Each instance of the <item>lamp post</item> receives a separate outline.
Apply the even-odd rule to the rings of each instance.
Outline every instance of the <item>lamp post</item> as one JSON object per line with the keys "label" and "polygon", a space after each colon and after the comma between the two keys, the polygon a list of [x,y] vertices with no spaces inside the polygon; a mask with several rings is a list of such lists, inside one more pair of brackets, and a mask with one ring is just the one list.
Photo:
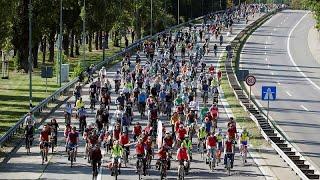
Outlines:
{"label": "lamp post", "polygon": [[[106,33],[104,29],[103,33],[104,31],[103,38],[103,62],[105,59],[105,55],[106,41]],[[104,28],[106,28],[106,23],[105,14],[104,16],[104,20],[103,18],[104,24]],[[104,9],[106,9],[106,0],[104,0]]]}
{"label": "lamp post", "polygon": [[29,0],[28,10],[29,22],[29,54],[28,58],[29,62],[29,93],[29,103],[30,111],[32,108],[32,63],[33,65],[32,60],[32,8],[33,10],[32,4],[32,0]]}
{"label": "lamp post", "polygon": [[62,0],[60,0],[60,28],[59,43],[59,85],[61,88],[62,80],[61,74],[62,66],[62,25],[63,27],[62,22],[62,15],[63,17],[62,10]]}
{"label": "lamp post", "polygon": [[150,34],[152,37],[153,31],[153,0],[151,0],[151,19],[150,30]]}
{"label": "lamp post", "polygon": [[180,23],[180,0],[178,0],[178,20],[177,21],[179,25]]}
{"label": "lamp post", "polygon": [[86,57],[85,53],[86,47],[85,48],[86,44],[86,39],[85,26],[86,12],[85,8],[86,4],[86,0],[84,0],[84,5],[83,14],[84,12],[83,17],[83,38],[82,36],[83,40],[82,38],[83,48],[83,61],[82,66],[84,66]]}

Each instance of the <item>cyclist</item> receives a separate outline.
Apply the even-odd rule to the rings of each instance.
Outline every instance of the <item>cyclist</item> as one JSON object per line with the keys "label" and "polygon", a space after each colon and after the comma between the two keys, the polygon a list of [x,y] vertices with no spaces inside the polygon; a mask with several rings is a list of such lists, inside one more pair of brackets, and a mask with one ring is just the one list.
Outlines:
{"label": "cyclist", "polygon": [[190,140],[188,135],[186,135],[182,143],[184,144],[188,151],[188,153],[191,161],[192,159],[192,141]]}
{"label": "cyclist", "polygon": [[27,126],[28,122],[30,122],[30,124],[34,126],[36,122],[34,117],[32,113],[33,112],[29,112],[26,117],[24,121],[24,125],[25,123]]}
{"label": "cyclist", "polygon": [[204,143],[202,144],[203,146],[203,148],[205,148],[205,144],[204,141],[207,136],[207,133],[205,129],[205,126],[201,126],[199,130],[197,135],[198,137],[198,145],[197,143],[198,150],[199,152],[200,144],[200,143]]}
{"label": "cyclist", "polygon": [[159,158],[156,163],[156,169],[160,170],[160,167],[161,163],[165,163],[166,165],[167,161],[167,149],[163,146],[159,149],[158,154],[158,156]]}
{"label": "cyclist", "polygon": [[221,154],[223,150],[223,141],[224,135],[222,134],[222,130],[220,127],[219,129],[215,136],[216,136],[217,140],[217,146],[218,144],[217,149],[218,152],[217,153],[218,162],[220,162]]}
{"label": "cyclist", "polygon": [[179,120],[179,116],[177,112],[174,112],[172,116],[171,115],[171,120],[172,132],[174,136],[175,133],[175,125]]}
{"label": "cyclist", "polygon": [[185,169],[189,169],[190,165],[189,158],[190,160],[189,156],[188,151],[185,145],[186,144],[181,144],[180,148],[177,150],[177,154],[176,158],[179,162],[179,164],[184,166],[184,162],[187,161],[187,167],[185,167]]}
{"label": "cyclist", "polygon": [[76,106],[77,110],[78,110],[85,107],[84,100],[83,102],[82,97],[80,97],[76,102]]}
{"label": "cyclist", "polygon": [[[67,140],[67,146],[69,151],[68,152],[68,160],[70,160],[70,153],[69,153],[72,148],[77,147],[78,141],[79,143],[79,134],[76,130],[76,127],[74,127],[70,130],[72,131],[68,133]],[[77,148],[75,150],[75,158],[77,155]],[[76,158],[73,160],[76,161]]]}
{"label": "cyclist", "polygon": [[211,136],[208,136],[206,141],[207,153],[208,157],[211,157],[209,158],[214,157],[215,159],[216,153],[217,141],[217,137],[215,135],[213,131],[210,135]]}
{"label": "cyclist", "polygon": [[218,47],[217,44],[214,44],[214,50],[215,58],[217,55],[217,51]]}
{"label": "cyclist", "polygon": [[119,139],[119,143],[122,147],[127,153],[126,156],[127,156],[126,159],[128,159],[128,155],[130,154],[130,147],[127,145],[130,143],[129,140],[128,131],[124,131],[121,135]]}
{"label": "cyclist", "polygon": [[73,109],[70,102],[67,102],[65,106],[64,114],[65,116],[65,123],[67,124],[71,124],[72,111]]}
{"label": "cyclist", "polygon": [[[121,171],[120,172],[121,165],[121,159],[123,151],[123,149],[121,145],[120,145],[118,140],[117,139],[114,143],[114,144],[111,151],[112,153],[112,167],[114,167],[114,163],[117,162],[118,164],[118,171],[120,175]],[[111,175],[113,176],[114,174],[113,170]]]}
{"label": "cyclist", "polygon": [[79,119],[79,131],[83,133],[83,130],[86,128],[87,124],[86,119],[87,115],[86,110],[82,107],[78,110],[77,115]]}
{"label": "cyclist", "polygon": [[119,70],[118,69],[114,77],[115,87],[115,92],[118,93],[119,87],[120,89],[121,81],[121,75]]}
{"label": "cyclist", "polygon": [[145,116],[145,109],[146,105],[147,93],[146,95],[145,91],[141,91],[143,92],[139,93],[138,97],[138,101],[139,107],[140,110],[139,110],[141,114],[141,118],[143,116]]}
{"label": "cyclist", "polygon": [[141,158],[143,163],[143,170],[144,176],[146,175],[146,171],[145,156],[145,146],[143,142],[143,139],[141,138],[139,138],[138,143],[136,145],[135,149],[137,158],[136,167],[136,173],[138,173],[138,162],[139,158]]}
{"label": "cyclist", "polygon": [[136,123],[133,128],[133,131],[132,132],[134,141],[137,141],[137,139],[142,133],[142,128],[139,122],[136,122]]}
{"label": "cyclist", "polygon": [[92,148],[91,157],[91,159],[93,171],[94,173],[95,169],[93,168],[98,168],[97,170],[97,172],[101,165],[102,154],[100,148],[100,147],[98,144],[96,145]]}
{"label": "cyclist", "polygon": [[220,38],[220,46],[222,46],[223,42],[223,35],[221,34],[219,38]]}
{"label": "cyclist", "polygon": [[25,139],[26,149],[27,147],[28,142],[29,144],[28,139],[29,138],[30,140],[30,145],[28,146],[32,146],[33,140],[34,130],[35,130],[33,125],[32,122],[33,121],[27,121],[27,124],[24,131],[25,135]]}
{"label": "cyclist", "polygon": [[[244,128],[242,133],[240,135],[240,153],[242,154],[247,152],[247,145],[249,137],[249,133],[246,128]],[[247,163],[247,161],[245,158],[245,163]],[[245,155],[246,157],[246,154]]]}
{"label": "cyclist", "polygon": [[55,118],[53,118],[49,124],[48,122],[48,124],[51,129],[51,138],[53,138],[55,144],[53,145],[56,146],[57,146],[57,138],[59,126]]}
{"label": "cyclist", "polygon": [[81,96],[81,90],[82,88],[80,82],[75,86],[74,93],[73,91],[75,98],[75,102],[77,102]]}
{"label": "cyclist", "polygon": [[[50,129],[48,125],[46,123],[43,127],[42,131],[41,131],[39,140],[40,142],[40,149],[43,149],[44,148],[46,154],[48,154],[48,149],[50,141]],[[45,160],[46,162],[47,160],[47,155]]]}
{"label": "cyclist", "polygon": [[176,137],[177,143],[177,147],[179,147],[181,142],[183,142],[184,139],[187,133],[186,129],[184,128],[183,124],[180,124],[178,130],[175,132],[177,133]]}
{"label": "cyclist", "polygon": [[233,168],[234,156],[234,150],[233,141],[231,137],[229,135],[226,142],[225,140],[224,156],[224,160],[225,168],[227,167],[227,158],[229,158],[231,162],[231,168]]}
{"label": "cyclist", "polygon": [[165,137],[163,139],[163,146],[168,150],[172,149],[174,141],[173,138],[169,132],[166,132]]}

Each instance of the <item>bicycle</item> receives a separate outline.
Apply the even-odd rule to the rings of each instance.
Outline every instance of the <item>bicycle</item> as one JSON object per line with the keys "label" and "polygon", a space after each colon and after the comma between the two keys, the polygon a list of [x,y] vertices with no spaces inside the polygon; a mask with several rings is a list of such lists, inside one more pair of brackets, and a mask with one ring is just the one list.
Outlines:
{"label": "bicycle", "polygon": [[242,145],[241,155],[242,159],[242,164],[245,165],[247,161],[247,145]]}
{"label": "bicycle", "polygon": [[127,167],[128,159],[128,154],[129,154],[128,150],[124,148],[124,151],[122,155],[123,162],[125,167]]}
{"label": "bicycle", "polygon": [[227,158],[227,165],[226,165],[228,177],[229,176],[231,175],[231,160],[230,156],[227,156],[229,155],[228,153],[226,158]]}
{"label": "bicycle", "polygon": [[210,170],[213,171],[214,171],[214,169],[216,165],[216,158],[215,153],[216,155],[215,149],[211,149],[209,150],[210,152],[210,156],[209,160],[210,158],[209,164]]}
{"label": "bicycle", "polygon": [[167,175],[167,161],[165,160],[161,160],[160,163],[160,179],[163,180],[161,179],[166,179]]}
{"label": "bicycle", "polygon": [[93,179],[97,179],[97,178],[99,171],[99,170],[101,166],[101,162],[97,161],[92,161],[92,171]]}
{"label": "bicycle", "polygon": [[32,142],[33,138],[33,136],[31,135],[26,135],[26,146],[27,154],[31,153],[30,152]]}
{"label": "bicycle", "polygon": [[51,136],[51,146],[52,154],[54,152],[54,148],[55,148],[57,141],[56,143],[57,133],[56,134],[55,130],[52,130],[51,134],[50,138]]}
{"label": "bicycle", "polygon": [[143,171],[143,158],[142,157],[138,157],[137,169],[138,175],[138,179],[141,180],[144,172]]}
{"label": "bicycle", "polygon": [[118,166],[118,161],[117,158],[114,162],[112,169],[112,176],[114,176],[114,179],[117,180],[118,178],[119,173],[118,168],[119,164]]}
{"label": "bicycle", "polygon": [[199,149],[200,155],[203,160],[205,159],[204,152],[204,144],[202,139],[200,140],[199,141]]}
{"label": "bicycle", "polygon": [[46,160],[47,162],[47,157],[48,153],[47,155],[48,149],[49,148],[44,146],[47,145],[48,145],[49,142],[45,141],[46,142],[41,142],[40,145],[40,150],[42,161],[42,166]]}
{"label": "bicycle", "polygon": [[68,160],[69,158],[70,161],[70,166],[72,169],[73,165],[73,164],[76,160],[76,150],[78,146],[73,146],[75,147],[70,147],[69,150],[68,154],[69,154]]}
{"label": "bicycle", "polygon": [[180,161],[178,168],[178,180],[184,180],[185,174],[185,165],[186,161]]}

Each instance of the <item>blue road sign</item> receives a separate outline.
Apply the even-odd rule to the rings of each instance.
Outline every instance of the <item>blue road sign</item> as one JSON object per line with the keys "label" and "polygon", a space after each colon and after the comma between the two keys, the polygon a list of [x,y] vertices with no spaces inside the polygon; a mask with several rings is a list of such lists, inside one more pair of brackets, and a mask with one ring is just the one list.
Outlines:
{"label": "blue road sign", "polygon": [[274,100],[272,101],[276,100],[276,86],[262,86],[262,100]]}

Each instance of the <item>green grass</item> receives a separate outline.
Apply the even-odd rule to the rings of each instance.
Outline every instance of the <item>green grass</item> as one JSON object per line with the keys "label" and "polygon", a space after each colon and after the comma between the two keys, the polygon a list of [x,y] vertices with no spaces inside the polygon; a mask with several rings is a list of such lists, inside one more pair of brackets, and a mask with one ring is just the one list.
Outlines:
{"label": "green grass", "polygon": [[[13,61],[11,64],[8,80],[0,79],[0,137],[25,114],[29,111],[29,78],[28,74],[17,72],[13,70]],[[48,91],[46,94],[46,86],[45,79],[41,78],[40,73],[41,64],[39,64],[39,68],[35,68],[32,77],[32,87],[33,105],[36,105],[51,94],[58,89],[57,79],[54,72],[54,78],[48,79]],[[91,52],[86,52],[86,58],[85,65],[89,66],[91,64],[101,61],[102,57],[102,50],[98,51],[94,50]],[[72,77],[73,69],[83,57],[82,55],[74,58],[69,58],[67,62],[70,66],[70,80]],[[120,48],[112,46],[111,41],[108,48],[110,49],[106,49],[106,57],[111,56],[120,50]],[[39,53],[39,63],[42,59],[42,55],[43,54]],[[117,58],[116,61],[111,63],[112,64],[119,61]],[[122,42],[122,47],[124,44]],[[81,50],[80,54],[82,54]]]}
{"label": "green grass", "polygon": [[[226,100],[227,100],[232,110],[234,117],[239,125],[243,128],[247,128],[247,129],[250,133],[250,143],[255,147],[269,146],[267,145],[269,144],[265,140],[261,134],[259,129],[253,120],[252,121],[249,115],[240,104],[239,100],[236,99],[235,95],[231,86],[228,81],[225,69],[226,53],[225,53],[221,61],[221,68],[223,71],[223,75],[222,79],[221,86],[224,92]],[[236,54],[232,62],[233,70],[238,70],[241,51],[246,41],[253,32],[269,18],[265,18],[257,23],[254,27],[247,32],[243,34],[235,48]]]}

